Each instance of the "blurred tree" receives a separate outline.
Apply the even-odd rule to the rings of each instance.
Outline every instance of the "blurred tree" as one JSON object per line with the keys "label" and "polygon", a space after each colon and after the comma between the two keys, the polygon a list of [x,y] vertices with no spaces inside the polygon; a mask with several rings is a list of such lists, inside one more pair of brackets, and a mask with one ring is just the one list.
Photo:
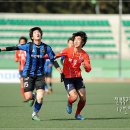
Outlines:
{"label": "blurred tree", "polygon": [[123,14],[130,14],[130,1],[125,1],[123,0]]}
{"label": "blurred tree", "polygon": [[[107,1],[109,0],[101,0],[103,1],[97,0],[60,0],[25,0],[5,0],[7,1],[1,0],[0,3],[0,12],[18,13],[53,13],[74,14],[93,14],[97,13],[104,14],[117,14],[119,13],[118,9],[119,1],[117,0]],[[126,0],[122,0],[123,2],[123,13],[129,14],[130,12],[130,2]],[[96,4],[97,6],[98,4],[97,8],[98,7],[96,11]]]}
{"label": "blurred tree", "polygon": [[97,0],[91,0],[91,2],[94,6],[94,9],[96,14],[100,14],[100,10],[99,3]]}

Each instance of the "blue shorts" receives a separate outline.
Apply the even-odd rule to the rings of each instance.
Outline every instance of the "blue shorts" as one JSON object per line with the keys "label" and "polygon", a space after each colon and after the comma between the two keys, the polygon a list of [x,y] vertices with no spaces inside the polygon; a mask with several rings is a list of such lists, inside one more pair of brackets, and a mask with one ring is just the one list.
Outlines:
{"label": "blue shorts", "polygon": [[78,90],[82,88],[85,88],[85,86],[83,82],[83,79],[81,78],[64,78],[64,82],[65,88],[67,91],[68,92],[69,92],[74,89]]}

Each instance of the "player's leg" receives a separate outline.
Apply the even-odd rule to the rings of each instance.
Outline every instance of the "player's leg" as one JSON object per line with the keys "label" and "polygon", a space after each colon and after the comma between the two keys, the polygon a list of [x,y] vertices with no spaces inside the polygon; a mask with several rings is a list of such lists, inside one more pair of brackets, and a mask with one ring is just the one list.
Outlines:
{"label": "player's leg", "polygon": [[85,86],[83,82],[83,79],[81,78],[79,78],[75,80],[75,84],[77,92],[79,96],[79,101],[77,105],[77,109],[75,114],[75,118],[79,120],[84,120],[84,119],[80,114],[85,105],[86,101],[86,93]]}
{"label": "player's leg", "polygon": [[32,119],[35,120],[40,121],[39,116],[38,118],[38,113],[40,110],[42,106],[43,102],[44,90],[43,89],[39,89],[35,92],[37,93],[36,96],[36,100],[34,106],[33,112],[32,115]]}
{"label": "player's leg", "polygon": [[51,76],[52,78],[51,73],[48,73],[47,77],[46,78],[46,83],[49,89],[49,92],[52,93],[53,92],[52,85],[52,80]]}
{"label": "player's leg", "polygon": [[29,91],[24,93],[26,101],[26,102],[30,100],[32,100],[33,96],[32,98],[32,91]]}
{"label": "player's leg", "polygon": [[36,81],[35,81],[36,95],[36,100],[34,106],[33,112],[32,115],[32,119],[37,121],[41,121],[40,120],[38,116],[38,112],[39,112],[41,108],[43,103],[43,99],[45,88],[45,82],[43,81],[43,77],[37,77]]}
{"label": "player's leg", "polygon": [[46,84],[45,85],[45,93],[48,94],[49,94],[49,88],[47,82],[47,75],[45,73],[45,76],[43,80]]}
{"label": "player's leg", "polygon": [[77,91],[80,99],[79,100],[78,104],[77,105],[77,109],[75,114],[75,118],[79,120],[84,120],[84,119],[80,114],[86,103],[86,93],[85,88],[82,88]]}
{"label": "player's leg", "polygon": [[22,96],[25,102],[24,88],[23,78],[21,76],[20,78],[20,87]]}
{"label": "player's leg", "polygon": [[34,106],[33,105],[35,98],[35,93],[33,93],[34,87],[34,81],[32,80],[35,80],[31,77],[25,77],[24,79],[23,77],[24,85],[24,89],[25,101],[30,103],[29,104],[30,106]]}
{"label": "player's leg", "polygon": [[68,94],[67,108],[66,109],[69,115],[70,114],[72,113],[72,104],[77,100],[78,96],[78,95],[73,83],[73,79],[67,78],[64,79],[64,84],[67,92]]}
{"label": "player's leg", "polygon": [[78,95],[75,89],[72,89],[69,93],[68,91],[68,96],[67,109],[66,109],[69,115],[70,114],[72,113],[72,107],[73,103],[77,100],[78,96]]}
{"label": "player's leg", "polygon": [[22,74],[23,71],[19,71],[20,79],[20,88],[22,96],[25,102],[24,88],[24,84]]}

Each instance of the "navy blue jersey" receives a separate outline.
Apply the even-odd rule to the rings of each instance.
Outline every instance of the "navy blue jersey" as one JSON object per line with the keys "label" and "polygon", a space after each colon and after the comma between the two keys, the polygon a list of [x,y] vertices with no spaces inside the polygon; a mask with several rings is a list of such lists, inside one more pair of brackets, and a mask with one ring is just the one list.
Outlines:
{"label": "navy blue jersey", "polygon": [[45,59],[43,58],[45,54],[49,54],[48,55],[51,61],[54,61],[54,57],[55,55],[50,46],[47,45],[41,42],[41,44],[39,45],[37,45],[33,43],[29,43],[22,45],[18,45],[18,49],[21,50],[27,51],[26,52],[26,61],[25,66],[23,70],[23,77],[30,76],[40,76],[44,74],[44,69]]}

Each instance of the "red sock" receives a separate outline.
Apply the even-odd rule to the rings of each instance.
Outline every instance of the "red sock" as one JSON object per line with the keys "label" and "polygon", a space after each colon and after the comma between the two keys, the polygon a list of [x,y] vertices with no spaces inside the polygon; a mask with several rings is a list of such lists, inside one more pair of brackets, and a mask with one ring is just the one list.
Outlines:
{"label": "red sock", "polygon": [[70,97],[72,96],[69,96],[68,99],[69,104],[71,105],[77,100],[74,100]]}
{"label": "red sock", "polygon": [[84,107],[86,102],[82,100],[79,100],[77,107],[76,114],[76,115],[80,114],[81,111]]}
{"label": "red sock", "polygon": [[24,91],[24,87],[21,87],[21,93],[24,99],[25,99]]}

